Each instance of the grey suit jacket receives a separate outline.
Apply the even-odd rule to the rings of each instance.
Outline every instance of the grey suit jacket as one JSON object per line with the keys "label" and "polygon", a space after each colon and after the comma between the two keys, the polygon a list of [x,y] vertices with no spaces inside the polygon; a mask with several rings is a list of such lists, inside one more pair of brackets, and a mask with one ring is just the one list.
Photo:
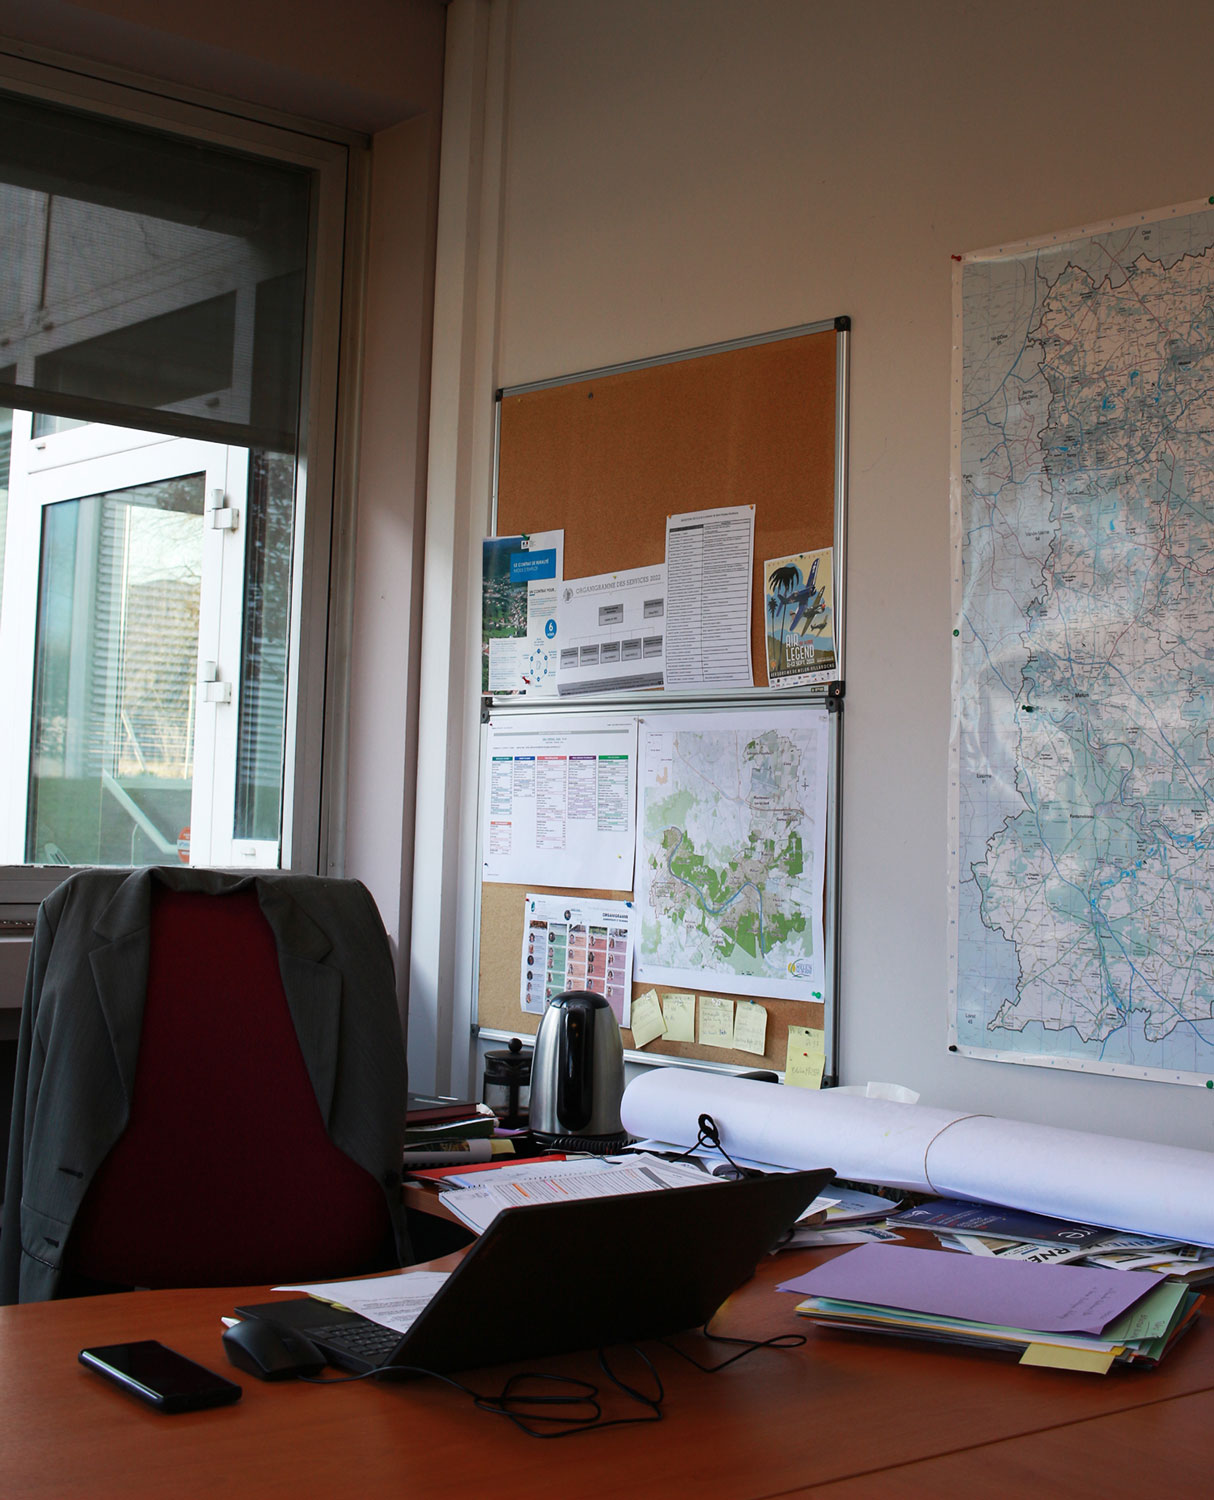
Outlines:
{"label": "grey suit jacket", "polygon": [[55,1294],[68,1235],[91,1181],[127,1124],[140,1040],[148,966],[152,883],[215,894],[252,885],[275,939],[283,985],[307,1069],[330,1140],[382,1183],[401,1265],[410,1259],[401,1201],[401,1154],[407,1104],[406,1066],[391,955],[381,920],[368,891],[356,881],[273,873],[244,875],[158,866],[138,871],[92,869],[70,877],[43,902],[38,914],[21,1019],[0,1248],[0,1303],[45,1300]]}

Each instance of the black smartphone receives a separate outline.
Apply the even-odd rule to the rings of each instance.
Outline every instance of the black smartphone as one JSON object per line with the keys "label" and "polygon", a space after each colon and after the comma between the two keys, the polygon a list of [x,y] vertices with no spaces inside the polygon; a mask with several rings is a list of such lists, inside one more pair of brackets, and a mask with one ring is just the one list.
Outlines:
{"label": "black smartphone", "polygon": [[163,1412],[179,1412],[230,1404],[240,1399],[243,1389],[238,1385],[153,1339],[82,1349],[77,1357],[82,1364],[114,1382],[132,1395]]}

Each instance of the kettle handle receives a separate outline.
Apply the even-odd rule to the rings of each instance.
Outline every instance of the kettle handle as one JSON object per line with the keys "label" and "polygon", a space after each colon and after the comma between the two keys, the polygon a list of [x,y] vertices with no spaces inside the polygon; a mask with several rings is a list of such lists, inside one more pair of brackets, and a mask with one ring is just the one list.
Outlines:
{"label": "kettle handle", "polygon": [[574,1132],[584,1129],[590,1120],[593,1104],[593,1032],[596,1009],[584,1000],[571,998],[566,1003],[559,1040],[558,1059],[557,1114],[564,1130]]}

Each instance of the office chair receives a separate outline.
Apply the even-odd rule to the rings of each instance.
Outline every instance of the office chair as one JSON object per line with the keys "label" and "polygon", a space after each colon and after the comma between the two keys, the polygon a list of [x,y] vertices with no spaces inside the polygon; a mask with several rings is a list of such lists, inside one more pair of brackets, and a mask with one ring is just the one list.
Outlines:
{"label": "office chair", "polygon": [[405,1264],[410,1258],[400,1201],[400,1164],[406,1105],[404,1047],[387,936],[370,896],[359,883],[280,874],[241,876],[208,871],[155,869],[134,872],[95,870],[73,876],[42,904],[23,1011],[0,1264],[0,1300],[30,1300],[126,1286],[222,1285],[327,1279]]}

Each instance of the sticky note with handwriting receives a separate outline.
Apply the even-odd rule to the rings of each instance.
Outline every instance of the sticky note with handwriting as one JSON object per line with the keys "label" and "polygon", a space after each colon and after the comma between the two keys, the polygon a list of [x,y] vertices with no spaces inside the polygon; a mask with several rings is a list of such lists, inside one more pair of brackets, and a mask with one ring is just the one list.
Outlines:
{"label": "sticky note with handwriting", "polygon": [[634,1048],[640,1049],[658,1037],[664,1035],[667,1029],[659,1003],[656,990],[651,989],[631,1001],[631,1028]]}
{"label": "sticky note with handwriting", "polygon": [[738,1001],[735,1008],[733,1037],[734,1045],[737,1049],[760,1056],[764,1055],[767,1015],[765,1007],[754,1002]]}
{"label": "sticky note with handwriting", "polygon": [[721,1048],[731,1048],[734,1044],[734,1001],[721,997],[701,996],[699,1000],[699,1042],[703,1045]]}
{"label": "sticky note with handwriting", "polygon": [[785,1084],[815,1089],[820,1089],[825,1067],[825,1031],[809,1028],[790,1026],[788,1032],[788,1040],[785,1075]]}
{"label": "sticky note with handwriting", "polygon": [[695,1042],[695,995],[690,993],[672,992],[662,997],[661,1002],[666,1029],[665,1037],[667,1041]]}

